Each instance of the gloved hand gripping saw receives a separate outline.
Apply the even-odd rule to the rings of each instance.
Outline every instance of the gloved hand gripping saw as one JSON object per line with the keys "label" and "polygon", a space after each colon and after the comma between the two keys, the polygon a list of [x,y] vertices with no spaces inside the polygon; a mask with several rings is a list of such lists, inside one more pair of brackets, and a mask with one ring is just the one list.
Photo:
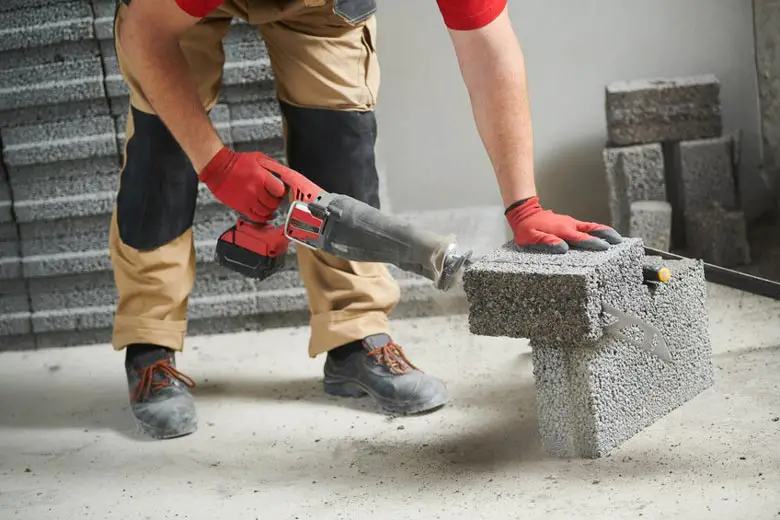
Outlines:
{"label": "gloved hand gripping saw", "polygon": [[444,291],[450,288],[457,275],[473,253],[469,250],[463,254],[458,252],[454,237],[440,235],[420,229],[396,217],[388,215],[369,205],[345,195],[329,193],[299,173],[262,154],[255,154],[259,164],[282,182],[289,203],[284,221],[281,225],[270,222],[254,222],[248,217],[240,217],[236,224],[220,236],[216,250],[216,259],[220,265],[255,279],[265,279],[284,266],[284,256],[291,241],[309,248],[326,252],[344,259],[355,261],[387,263],[432,280],[437,288]]}

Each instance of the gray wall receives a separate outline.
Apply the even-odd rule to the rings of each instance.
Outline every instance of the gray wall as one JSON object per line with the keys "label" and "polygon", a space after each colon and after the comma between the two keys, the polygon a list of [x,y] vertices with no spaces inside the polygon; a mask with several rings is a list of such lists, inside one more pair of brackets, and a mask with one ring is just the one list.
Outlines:
{"label": "gray wall", "polygon": [[[758,175],[760,141],[751,3],[743,0],[591,0],[585,3],[568,0],[510,1],[510,14],[524,50],[528,69],[535,134],[538,189],[546,206],[583,218],[608,220],[605,182],[600,153],[605,141],[604,86],[611,81],[657,76],[677,76],[711,72],[721,80],[725,128],[744,130],[743,178],[745,208],[750,216],[767,203],[767,195]],[[383,83],[379,99],[380,161],[393,211],[452,208],[500,204],[496,183],[472,120],[468,99],[449,40],[434,0],[379,0],[379,26],[378,41]]]}

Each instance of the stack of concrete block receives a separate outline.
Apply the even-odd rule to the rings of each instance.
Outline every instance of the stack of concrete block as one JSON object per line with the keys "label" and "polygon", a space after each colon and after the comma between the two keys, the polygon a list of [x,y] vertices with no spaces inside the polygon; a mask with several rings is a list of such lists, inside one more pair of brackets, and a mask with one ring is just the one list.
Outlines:
{"label": "stack of concrete block", "polygon": [[731,267],[750,262],[743,212],[740,208],[737,186],[738,140],[736,135],[724,134],[719,83],[713,74],[672,79],[638,80],[612,83],[606,87],[606,115],[608,139],[603,155],[607,178],[612,223],[622,234],[643,239],[648,246],[664,250],[675,249],[709,262]]}
{"label": "stack of concrete block", "polygon": [[[0,4],[0,134],[2,150],[0,189],[0,349],[57,346],[109,340],[117,296],[108,249],[109,225],[118,188],[130,94],[119,70],[113,38],[115,0],[7,0]],[[211,333],[270,323],[300,323],[308,318],[308,303],[291,246],[284,271],[260,283],[216,265],[213,254],[218,236],[235,223],[235,214],[217,201],[201,184],[194,224],[197,276],[189,304],[190,331]],[[226,59],[220,97],[210,116],[223,141],[239,150],[258,150],[284,161],[281,118],[268,52],[256,29],[236,19],[223,42]],[[428,281],[391,269],[402,285],[403,300],[398,312],[413,312],[430,304],[435,290]]]}
{"label": "stack of concrete block", "polygon": [[[642,239],[631,238],[605,252],[571,251],[565,255],[518,252],[510,243],[472,264],[464,273],[464,287],[469,305],[469,329],[475,335],[530,339],[536,390],[539,431],[544,449],[553,456],[595,458],[607,455],[636,434],[699,394],[714,383],[706,307],[706,288],[702,262],[698,260],[664,261],[672,273],[671,281],[653,286],[644,282],[643,266],[661,264],[661,258],[645,256]],[[616,317],[614,309],[634,317],[658,331],[671,356],[671,362],[612,332]],[[629,322],[617,326],[623,334],[636,341],[643,339],[636,331],[636,325]],[[650,343],[658,346],[658,337]]]}

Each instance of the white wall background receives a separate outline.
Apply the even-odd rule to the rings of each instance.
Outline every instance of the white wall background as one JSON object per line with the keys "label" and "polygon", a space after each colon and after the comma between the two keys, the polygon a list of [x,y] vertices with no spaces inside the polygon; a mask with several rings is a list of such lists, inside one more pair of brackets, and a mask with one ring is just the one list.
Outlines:
{"label": "white wall background", "polygon": [[[526,56],[535,136],[537,185],[545,206],[583,218],[607,221],[608,213],[601,153],[605,140],[604,86],[611,81],[656,76],[680,76],[712,72],[721,80],[724,118],[727,129],[741,128],[745,134],[743,173],[747,212],[754,212],[765,195],[758,183],[759,140],[751,1],[742,0],[509,0],[510,15]],[[378,110],[380,139],[379,160],[393,212],[500,204],[497,186],[473,122],[468,98],[449,39],[434,0],[379,0],[378,50],[383,73]]]}

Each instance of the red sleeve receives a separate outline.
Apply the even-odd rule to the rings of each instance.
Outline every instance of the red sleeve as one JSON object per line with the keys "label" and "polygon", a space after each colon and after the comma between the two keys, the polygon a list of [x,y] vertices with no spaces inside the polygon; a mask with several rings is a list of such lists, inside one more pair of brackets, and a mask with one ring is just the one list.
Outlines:
{"label": "red sleeve", "polygon": [[222,4],[224,0],[176,0],[176,2],[181,9],[191,16],[201,18],[209,14],[221,4]]}
{"label": "red sleeve", "polygon": [[438,5],[444,20],[445,24],[449,29],[456,30],[473,30],[483,27],[493,21],[503,11],[507,4],[507,0],[437,0]]}

